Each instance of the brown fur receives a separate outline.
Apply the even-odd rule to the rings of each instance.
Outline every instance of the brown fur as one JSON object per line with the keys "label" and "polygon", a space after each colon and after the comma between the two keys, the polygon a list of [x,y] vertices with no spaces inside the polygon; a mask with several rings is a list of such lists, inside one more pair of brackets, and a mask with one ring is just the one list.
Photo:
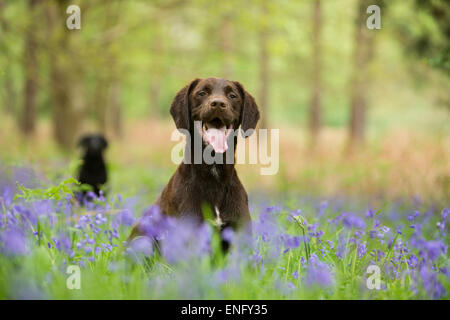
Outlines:
{"label": "brown fur", "polygon": [[[222,223],[221,229],[228,227],[235,229],[245,226],[249,226],[251,219],[249,211],[247,194],[237,175],[234,164],[194,164],[194,157],[191,153],[191,163],[181,163],[156,201],[156,205],[160,206],[162,213],[172,216],[192,218],[203,222],[202,206],[207,205],[215,216],[217,207]],[[258,108],[254,99],[243,87],[239,82],[234,82],[223,79],[210,78],[206,79],[196,79],[178,92],[171,105],[170,112],[178,129],[189,130],[191,139],[187,143],[185,151],[193,150],[193,143],[194,135],[198,133],[194,126],[194,121],[199,120],[206,122],[219,118],[228,125],[232,125],[233,129],[237,130],[240,126],[249,135],[248,129],[255,129],[259,116]],[[142,234],[138,223],[133,229],[130,235],[129,240]],[[231,138],[235,146],[232,150],[236,151],[237,135]],[[227,152],[234,152],[229,149],[224,155],[225,160]],[[203,142],[202,151],[207,143]]]}

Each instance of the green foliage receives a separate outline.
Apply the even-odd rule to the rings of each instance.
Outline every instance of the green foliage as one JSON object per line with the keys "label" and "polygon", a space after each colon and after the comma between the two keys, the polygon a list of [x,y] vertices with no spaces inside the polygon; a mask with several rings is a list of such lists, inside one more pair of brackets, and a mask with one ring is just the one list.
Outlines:
{"label": "green foliage", "polygon": [[[259,34],[263,28],[269,32],[268,40],[270,75],[267,118],[274,124],[288,122],[304,126],[311,98],[312,52],[312,1],[249,1],[241,11],[242,3],[238,1],[214,2],[199,0],[186,2],[102,1],[81,0],[82,30],[67,33],[71,47],[71,54],[60,52],[61,59],[70,65],[69,70],[81,74],[77,80],[81,85],[80,107],[84,109],[82,121],[92,120],[97,129],[103,129],[100,124],[102,115],[111,103],[109,89],[116,80],[121,85],[117,103],[121,105],[124,119],[147,116],[156,117],[168,117],[168,108],[176,92],[194,77],[223,76],[230,74],[232,79],[241,81],[258,100],[260,92]],[[449,11],[447,1],[418,1],[418,8],[412,1],[388,1],[382,8],[382,29],[375,31],[378,50],[370,77],[382,93],[370,95],[370,105],[384,116],[379,121],[369,117],[369,125],[383,128],[397,114],[405,115],[405,109],[417,118],[431,119],[432,115],[421,102],[419,108],[402,108],[407,105],[401,94],[411,94],[425,101],[430,101],[424,92],[431,89],[431,96],[440,96],[448,89],[448,80],[432,82],[422,81],[423,77],[435,74],[428,68],[422,68],[426,63],[448,71],[448,33],[446,29]],[[346,127],[348,123],[348,102],[350,75],[353,66],[354,30],[354,19],[357,12],[357,1],[352,0],[322,1],[322,52],[323,56],[321,100],[323,104],[324,122],[325,126]],[[3,109],[12,104],[14,114],[19,117],[22,105],[23,81],[23,31],[28,22],[40,23],[47,7],[56,4],[52,2],[39,6],[34,19],[26,0],[7,2],[0,15],[0,53],[0,97]],[[51,74],[50,65],[53,42],[46,42],[49,36],[47,28],[35,28],[38,45],[39,74],[38,83],[46,83]],[[53,109],[52,93],[42,84],[38,94],[37,114],[41,118],[49,118]],[[229,32],[231,48],[227,54],[223,49],[223,32]],[[413,87],[415,80],[421,81],[424,91],[416,92]],[[418,52],[411,61],[404,61],[409,52]],[[222,22],[225,18],[230,18],[229,31]],[[231,61],[231,69],[226,71],[227,61]],[[9,85],[15,95],[7,91]],[[57,34],[65,31],[62,27]]]}
{"label": "green foliage", "polygon": [[68,178],[59,184],[55,186],[51,186],[47,188],[27,188],[22,185],[18,183],[17,185],[18,193],[15,195],[14,200],[19,199],[23,199],[27,201],[41,199],[45,199],[60,200],[65,199],[68,195],[73,196],[73,185],[81,185],[76,179],[72,178]]}

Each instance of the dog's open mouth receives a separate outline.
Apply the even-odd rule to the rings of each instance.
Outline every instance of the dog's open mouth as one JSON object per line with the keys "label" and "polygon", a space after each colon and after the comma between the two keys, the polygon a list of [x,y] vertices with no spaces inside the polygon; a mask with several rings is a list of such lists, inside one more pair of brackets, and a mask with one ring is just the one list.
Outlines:
{"label": "dog's open mouth", "polygon": [[232,123],[228,127],[220,118],[215,118],[207,122],[196,121],[195,124],[198,131],[201,135],[204,141],[208,144],[212,146],[215,152],[220,153],[224,153],[228,149],[227,138],[231,134],[232,130]]}

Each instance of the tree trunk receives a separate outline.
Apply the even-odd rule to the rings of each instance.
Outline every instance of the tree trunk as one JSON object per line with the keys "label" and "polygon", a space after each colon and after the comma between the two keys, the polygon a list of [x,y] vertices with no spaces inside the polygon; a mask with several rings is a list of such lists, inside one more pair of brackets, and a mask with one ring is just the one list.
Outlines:
{"label": "tree trunk", "polygon": [[37,20],[36,7],[41,0],[29,0],[29,9],[28,11],[30,15],[26,31],[25,43],[24,62],[25,84],[25,94],[23,111],[21,119],[21,129],[24,134],[28,136],[34,134],[36,123],[36,105],[37,85],[38,71],[37,52],[36,34],[37,30],[34,25]]}
{"label": "tree trunk", "polygon": [[103,75],[96,79],[95,91],[93,100],[94,102],[92,106],[94,109],[95,117],[97,124],[97,128],[99,132],[106,132],[107,128],[107,115],[109,104],[107,98],[110,84],[110,80]]}
{"label": "tree trunk", "polygon": [[321,87],[321,54],[322,56],[321,47],[321,1],[319,0],[314,1],[313,16],[313,72],[312,76],[313,80],[312,99],[309,112],[309,127],[312,147],[314,148],[318,139],[319,132],[322,122],[321,99],[320,101]]}
{"label": "tree trunk", "polygon": [[14,86],[14,84],[11,73],[11,68],[8,64],[5,68],[4,83],[5,100],[4,102],[5,108],[7,113],[12,116],[16,116],[17,91],[16,90]]}
{"label": "tree trunk", "polygon": [[[152,55],[151,68],[150,73],[151,73],[150,102],[150,116],[153,118],[159,118],[160,91],[161,93],[161,78],[163,61],[162,60],[162,48],[161,27],[159,18],[155,18],[153,22],[154,28],[152,43]],[[159,13],[158,15],[163,13]]]}
{"label": "tree trunk", "polygon": [[50,74],[51,96],[53,108],[53,129],[55,139],[59,146],[65,149],[71,148],[74,144],[79,128],[81,114],[83,109],[81,106],[81,88],[78,77],[78,67],[75,60],[71,55],[72,51],[69,44],[70,37],[76,35],[70,33],[75,31],[69,31],[65,26],[62,19],[66,17],[65,11],[67,7],[67,1],[53,1],[47,3],[46,9],[49,26],[49,38],[48,51],[50,62]]}
{"label": "tree trunk", "polygon": [[367,99],[366,94],[369,88],[369,83],[368,66],[373,57],[374,47],[374,40],[375,30],[369,30],[366,26],[366,21],[367,17],[366,10],[371,3],[367,0],[359,0],[358,5],[358,12],[356,20],[354,58],[354,67],[351,86],[351,113],[349,133],[350,147],[361,145],[364,142],[365,136],[367,105]]}
{"label": "tree trunk", "polygon": [[225,13],[223,16],[221,30],[221,49],[223,53],[223,74],[224,78],[228,79],[232,79],[232,54],[233,50],[232,35],[232,22],[230,13]]}
{"label": "tree trunk", "polygon": [[110,93],[111,113],[111,117],[112,129],[115,136],[120,137],[122,136],[122,115],[121,110],[120,91],[120,84],[119,80],[115,79],[110,87]]}
{"label": "tree trunk", "polygon": [[[3,76],[4,90],[4,100],[2,101],[5,108],[5,112],[12,116],[16,116],[16,111],[17,93],[15,89],[13,80],[11,72],[12,68],[11,69],[11,64],[6,64]],[[9,32],[9,26],[6,20],[2,14],[5,10],[6,5],[4,1],[0,0],[0,25],[2,33],[0,36],[0,42],[4,39],[3,35]],[[9,52],[3,52],[4,56],[8,57]],[[8,44],[2,43],[2,47],[6,48]]]}
{"label": "tree trunk", "polygon": [[[259,95],[259,99],[258,104],[260,108],[260,112],[261,116],[259,128],[267,128],[267,123],[268,101],[269,97],[268,93],[269,85],[269,63],[268,44],[269,32],[268,28],[265,24],[260,31],[259,58],[259,62],[260,74],[259,78],[260,82]],[[266,14],[266,12],[263,13]]]}

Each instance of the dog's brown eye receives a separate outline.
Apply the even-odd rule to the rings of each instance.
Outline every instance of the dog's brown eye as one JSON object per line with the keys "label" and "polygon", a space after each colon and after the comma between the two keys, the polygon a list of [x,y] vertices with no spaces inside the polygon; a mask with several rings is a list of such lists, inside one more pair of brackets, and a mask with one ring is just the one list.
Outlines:
{"label": "dog's brown eye", "polygon": [[201,96],[205,96],[206,94],[206,92],[205,91],[202,91],[198,92],[198,95]]}
{"label": "dog's brown eye", "polygon": [[237,97],[235,94],[232,93],[228,96],[231,96],[229,97],[233,99]]}

